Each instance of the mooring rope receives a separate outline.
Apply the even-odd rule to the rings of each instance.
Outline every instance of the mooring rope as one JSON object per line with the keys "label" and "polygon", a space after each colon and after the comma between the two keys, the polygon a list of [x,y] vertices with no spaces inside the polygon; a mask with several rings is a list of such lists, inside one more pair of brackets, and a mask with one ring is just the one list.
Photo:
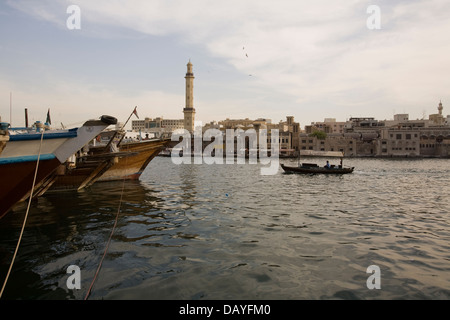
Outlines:
{"label": "mooring rope", "polygon": [[27,208],[24,220],[19,238],[13,257],[12,261],[11,263],[6,277],[2,288],[0,294],[0,298],[1,298],[5,288],[11,272],[19,247],[21,242],[29,212],[31,202],[33,197],[33,193],[37,176],[41,152],[42,143],[45,130],[42,130],[41,138],[40,143],[39,149],[34,177],[32,185],[31,193],[30,194]]}
{"label": "mooring rope", "polygon": [[[113,234],[117,225],[119,215],[121,207],[123,197],[125,182],[125,178],[124,176],[122,187],[118,210],[116,214],[115,221],[112,229],[106,246],[102,257],[100,262],[93,279],[91,283],[87,293],[84,299],[85,301],[89,298],[92,289],[98,275],[109,247]],[[127,162],[127,158],[125,161]]]}

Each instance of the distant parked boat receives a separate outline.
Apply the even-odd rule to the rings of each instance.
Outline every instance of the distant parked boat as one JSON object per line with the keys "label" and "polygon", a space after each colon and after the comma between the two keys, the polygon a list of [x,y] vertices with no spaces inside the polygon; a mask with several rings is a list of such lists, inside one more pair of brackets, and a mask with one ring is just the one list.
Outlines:
{"label": "distant parked boat", "polygon": [[297,166],[288,166],[281,164],[282,169],[287,173],[313,174],[346,174],[354,172],[354,167],[343,167],[343,160],[344,154],[341,152],[329,152],[319,151],[301,150],[300,154],[299,161],[301,156],[318,157],[340,157],[340,164],[336,165],[330,164],[327,160],[327,165],[323,166],[313,163],[302,163]]}
{"label": "distant parked boat", "polygon": [[0,218],[4,216],[14,205],[30,196],[32,189],[36,168],[38,159],[39,159],[38,170],[36,175],[35,188],[40,188],[43,181],[61,164],[99,134],[103,130],[109,125],[117,123],[117,119],[109,116],[102,116],[100,120],[90,120],[84,123],[82,127],[66,130],[46,130],[38,128],[35,132],[17,132],[12,129],[8,130],[9,134],[9,138],[0,155],[0,175],[1,179],[0,190]]}

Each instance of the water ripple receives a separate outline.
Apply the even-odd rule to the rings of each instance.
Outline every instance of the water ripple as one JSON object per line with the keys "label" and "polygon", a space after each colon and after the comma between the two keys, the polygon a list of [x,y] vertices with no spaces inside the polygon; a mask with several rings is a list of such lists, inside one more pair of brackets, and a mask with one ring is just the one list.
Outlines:
{"label": "water ripple", "polygon": [[[113,225],[123,185],[124,189],[117,226],[98,283],[91,294],[91,299],[450,299],[450,228],[448,224],[450,201],[448,194],[450,165],[448,160],[433,159],[409,161],[370,159],[348,159],[347,164],[357,168],[354,174],[342,176],[307,176],[279,173],[274,176],[260,176],[260,165],[173,165],[169,158],[156,158],[143,174],[140,181],[96,184],[82,192],[66,192],[46,195],[33,204],[23,242],[11,279],[10,289],[5,292],[6,299],[81,299],[84,294],[71,291],[65,285],[67,267],[72,264],[80,266],[83,275],[81,292],[85,292],[94,274]],[[1,274],[5,274],[19,233],[25,208],[20,207],[0,223]],[[374,264],[381,268],[382,290],[368,290],[366,268]]]}

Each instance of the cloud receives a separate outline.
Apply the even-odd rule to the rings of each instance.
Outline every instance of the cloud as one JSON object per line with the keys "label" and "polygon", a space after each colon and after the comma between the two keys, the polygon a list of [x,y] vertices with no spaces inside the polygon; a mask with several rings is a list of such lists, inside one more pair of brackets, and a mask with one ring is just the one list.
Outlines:
{"label": "cloud", "polygon": [[[450,50],[450,42],[447,38],[450,33],[450,24],[446,16],[450,9],[450,3],[446,0],[414,1],[365,1],[351,0],[343,2],[325,0],[311,1],[284,0],[278,1],[233,0],[220,2],[203,0],[181,1],[157,0],[153,1],[77,0],[81,10],[83,30],[88,34],[94,29],[97,36],[100,28],[108,37],[116,34],[110,30],[125,29],[141,34],[162,37],[176,37],[180,42],[200,47],[213,57],[224,61],[241,74],[253,77],[249,90],[268,90],[290,99],[301,108],[320,105],[339,108],[339,112],[349,113],[364,107],[370,113],[376,106],[385,105],[390,110],[396,105],[420,108],[420,114],[427,100],[431,105],[445,94],[450,84],[448,76],[450,64],[447,58]],[[17,0],[8,4],[35,17],[63,26],[67,15],[64,10],[70,3],[66,1],[42,0],[37,4],[33,1]],[[367,7],[376,3],[381,9],[381,30],[370,30],[366,27]]]}
{"label": "cloud", "polygon": [[66,126],[76,126],[89,119],[94,119],[106,114],[117,117],[119,122],[124,123],[136,105],[138,109],[138,114],[142,118],[147,116],[146,111],[151,110],[152,117],[162,116],[167,119],[179,119],[181,107],[175,111],[167,106],[181,106],[184,100],[184,94],[172,94],[156,90],[142,90],[137,94],[111,90],[106,86],[94,86],[87,84],[77,84],[72,81],[54,81],[51,90],[46,90],[42,87],[37,88],[23,88],[5,81],[0,81],[0,92],[8,93],[6,102],[4,98],[0,106],[0,113],[3,117],[2,121],[9,121],[10,117],[9,102],[9,92],[12,92],[13,126],[24,126],[24,108],[28,109],[30,122],[39,121],[44,121],[47,110],[51,109],[53,125],[59,126],[61,122]]}

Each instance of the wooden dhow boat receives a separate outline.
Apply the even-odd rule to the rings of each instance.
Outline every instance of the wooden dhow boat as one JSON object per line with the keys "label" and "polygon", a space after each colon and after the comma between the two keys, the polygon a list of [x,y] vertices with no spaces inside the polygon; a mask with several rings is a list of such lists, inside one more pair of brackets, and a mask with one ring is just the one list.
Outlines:
{"label": "wooden dhow boat", "polygon": [[13,129],[8,130],[9,138],[0,155],[0,176],[2,180],[0,184],[0,218],[4,216],[14,205],[28,198],[33,190],[33,181],[35,189],[39,189],[48,176],[52,174],[55,170],[71,156],[93,139],[109,125],[117,123],[117,119],[110,116],[103,116],[98,120],[90,120],[85,122],[82,127],[65,130],[47,130],[37,127],[35,131],[31,132],[17,132]]}
{"label": "wooden dhow boat", "polygon": [[[141,175],[151,161],[170,143],[171,139],[153,139],[148,140],[125,142],[118,147],[120,152],[125,153],[130,153],[129,156],[118,158],[113,164],[97,181],[110,181],[127,179],[125,180],[138,180]],[[93,150],[93,154],[95,155],[97,151]]]}
{"label": "wooden dhow boat", "polygon": [[[343,152],[327,152],[321,151],[301,150],[299,157],[298,166],[289,166],[281,164],[282,169],[287,173],[312,174],[348,174],[354,172],[354,167],[343,167],[343,159],[344,155]],[[340,161],[339,165],[329,164],[329,161],[327,161],[325,166],[320,166],[315,163],[300,163],[300,156],[315,157],[339,157]]]}
{"label": "wooden dhow boat", "polygon": [[[52,192],[64,190],[80,190],[90,186],[97,182],[105,181],[128,180],[137,180],[151,161],[159,152],[165,148],[170,141],[169,139],[157,139],[138,141],[125,141],[120,138],[122,134],[115,131],[105,131],[97,136],[95,145],[91,144],[86,147],[75,155],[74,158],[62,165],[49,177],[37,196],[39,196],[46,192]],[[109,142],[105,144],[97,143],[104,140],[104,135]]]}

